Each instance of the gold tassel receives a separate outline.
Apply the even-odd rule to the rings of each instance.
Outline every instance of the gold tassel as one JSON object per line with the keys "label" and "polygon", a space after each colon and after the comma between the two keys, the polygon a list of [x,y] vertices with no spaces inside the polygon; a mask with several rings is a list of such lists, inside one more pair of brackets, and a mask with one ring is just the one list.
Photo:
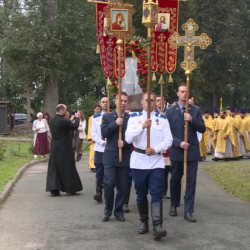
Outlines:
{"label": "gold tassel", "polygon": [[156,76],[154,71],[153,75],[152,80],[153,81],[155,82],[156,80]]}
{"label": "gold tassel", "polygon": [[136,57],[135,53],[132,49],[132,58],[135,59]]}
{"label": "gold tassel", "polygon": [[220,111],[222,111],[223,110],[222,103],[223,98],[220,98]]}
{"label": "gold tassel", "polygon": [[100,54],[100,49],[99,45],[97,45],[96,52],[96,54]]}
{"label": "gold tassel", "polygon": [[159,82],[159,84],[164,84],[165,83],[163,77],[163,75],[161,75]]}
{"label": "gold tassel", "polygon": [[173,83],[173,79],[171,73],[169,76],[169,83]]}
{"label": "gold tassel", "polygon": [[194,99],[194,97],[191,97],[192,102]]}

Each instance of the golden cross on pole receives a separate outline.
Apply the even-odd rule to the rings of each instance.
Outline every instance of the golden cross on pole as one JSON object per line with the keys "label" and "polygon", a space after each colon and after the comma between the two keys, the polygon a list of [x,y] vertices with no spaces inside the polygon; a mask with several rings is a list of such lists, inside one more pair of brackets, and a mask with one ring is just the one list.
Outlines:
{"label": "golden cross on pole", "polygon": [[[186,113],[188,113],[189,107],[189,100],[190,78],[192,71],[198,66],[194,60],[194,47],[199,46],[203,51],[212,43],[212,39],[207,36],[207,34],[203,33],[199,36],[195,36],[195,31],[199,30],[199,26],[195,23],[193,19],[189,19],[182,27],[183,30],[185,30],[185,36],[180,36],[177,32],[172,35],[168,40],[169,44],[170,44],[176,48],[180,46],[184,46],[184,60],[181,64],[181,66],[185,71],[187,85],[186,88]],[[183,188],[186,192],[187,170],[187,150],[184,150],[184,179]],[[185,142],[188,142],[188,121],[185,121]]]}

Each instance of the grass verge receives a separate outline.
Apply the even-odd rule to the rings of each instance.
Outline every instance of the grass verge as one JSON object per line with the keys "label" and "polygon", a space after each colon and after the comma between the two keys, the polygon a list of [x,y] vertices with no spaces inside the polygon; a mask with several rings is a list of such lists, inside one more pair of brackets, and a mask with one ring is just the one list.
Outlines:
{"label": "grass verge", "polygon": [[32,143],[30,142],[25,142],[7,141],[3,141],[6,146],[6,150],[3,158],[0,162],[0,193],[4,187],[8,182],[8,181],[12,180],[19,169],[25,164],[33,160],[33,155],[31,149]]}
{"label": "grass verge", "polygon": [[213,180],[219,184],[228,192],[238,198],[250,203],[250,163],[248,162],[235,162],[233,163],[217,164],[209,165],[205,166],[204,169],[212,178]]}
{"label": "grass verge", "polygon": [[[2,191],[4,187],[9,181],[14,179],[14,177],[20,168],[25,164],[34,160],[32,142],[10,141],[2,141],[1,143],[5,144],[6,146],[6,150],[4,154],[4,156],[2,160],[0,160],[0,192]],[[89,147],[82,153],[85,154],[89,153],[90,147]],[[82,148],[84,149],[87,145],[88,144],[83,144]],[[40,156],[38,156],[38,159],[40,159]]]}

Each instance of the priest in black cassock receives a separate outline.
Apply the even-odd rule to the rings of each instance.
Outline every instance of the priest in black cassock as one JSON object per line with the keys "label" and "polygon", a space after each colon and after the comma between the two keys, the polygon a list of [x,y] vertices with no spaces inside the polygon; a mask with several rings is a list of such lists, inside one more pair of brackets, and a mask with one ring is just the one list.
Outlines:
{"label": "priest in black cassock", "polygon": [[67,107],[63,104],[59,104],[56,109],[56,114],[50,121],[50,131],[52,135],[49,163],[48,164],[47,180],[46,187],[46,191],[51,193],[51,196],[60,196],[60,191],[65,192],[69,195],[73,195],[77,192],[82,190],[82,184],[76,168],[74,157],[74,151],[72,145],[72,141],[70,136],[69,131],[73,130],[77,130],[79,123],[79,119],[80,115],[79,110],[75,115],[75,122],[73,123],[69,120],[65,119],[64,117],[67,111]]}

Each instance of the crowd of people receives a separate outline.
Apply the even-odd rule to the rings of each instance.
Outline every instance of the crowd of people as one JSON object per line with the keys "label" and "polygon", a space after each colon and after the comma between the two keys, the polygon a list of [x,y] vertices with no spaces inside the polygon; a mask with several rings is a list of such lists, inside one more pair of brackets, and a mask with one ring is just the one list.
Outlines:
{"label": "crowd of people", "polygon": [[202,137],[200,144],[200,148],[201,160],[208,154],[214,153],[214,157],[213,160],[216,161],[223,160],[228,161],[232,160],[232,161],[250,157],[250,118],[247,113],[245,109],[240,109],[238,113],[236,108],[232,108],[229,110],[221,110],[220,112],[216,108],[214,111],[214,118],[210,115],[208,111],[205,111],[203,117],[206,126],[206,130]]}
{"label": "crowd of people", "polygon": [[[208,154],[214,153],[214,160],[238,160],[244,157],[250,157],[250,119],[244,109],[237,114],[235,109],[228,111],[215,112],[214,119],[206,110],[202,117],[200,108],[194,105],[193,101],[189,99],[189,109],[186,113],[186,85],[180,85],[177,92],[178,102],[167,107],[161,96],[156,96],[152,91],[149,101],[147,94],[143,94],[141,102],[143,111],[131,114],[128,110],[128,96],[125,92],[121,92],[121,100],[116,95],[115,100],[116,107],[111,113],[109,110],[107,97],[103,97],[99,103],[93,106],[94,115],[89,118],[87,139],[90,143],[89,169],[95,173],[95,192],[92,198],[99,203],[105,202],[102,218],[102,222],[108,222],[112,213],[119,222],[125,222],[125,213],[129,212],[129,199],[133,180],[136,193],[136,199],[140,223],[138,230],[138,234],[146,234],[149,229],[149,210],[151,214],[153,229],[153,239],[158,240],[167,235],[167,231],[163,226],[163,199],[170,199],[169,215],[174,217],[178,215],[177,211],[181,201],[181,182],[183,174],[184,150],[187,150],[187,174],[186,189],[184,199],[184,219],[190,222],[196,222],[194,215],[194,207],[198,161]],[[69,195],[73,195],[77,192],[82,190],[82,184],[76,168],[76,161],[81,160],[82,144],[85,137],[86,120],[82,111],[74,112],[70,115],[65,104],[59,104],[56,109],[56,114],[51,120],[48,114],[44,118],[42,113],[37,114],[38,119],[32,124],[35,132],[34,153],[44,155],[50,153],[48,168],[46,190],[53,196],[59,196],[61,192],[65,192]],[[188,122],[188,142],[184,140],[185,122]],[[150,146],[147,145],[148,130],[150,130]],[[147,109],[150,104],[150,119],[148,119]],[[148,192],[152,198],[149,206]],[[169,185],[168,180],[170,172],[171,176]],[[50,137],[50,148],[48,142]]]}
{"label": "crowd of people", "polygon": [[[153,227],[153,239],[158,240],[167,235],[167,231],[163,226],[163,199],[171,199],[169,216],[177,216],[177,209],[180,205],[181,191],[181,181],[183,173],[183,158],[184,150],[188,150],[188,162],[187,187],[184,199],[185,206],[184,219],[190,222],[196,221],[193,215],[198,161],[200,157],[199,150],[199,143],[197,133],[204,133],[206,129],[199,107],[190,105],[188,114],[184,110],[186,98],[186,85],[180,85],[177,92],[178,104],[168,109],[161,109],[161,97],[151,93],[149,101],[144,93],[141,101],[143,112],[129,114],[128,107],[128,96],[125,92],[121,92],[121,100],[116,95],[115,102],[116,107],[111,113],[109,110],[107,97],[103,97],[100,102],[94,106],[94,114],[88,121],[88,132],[87,139],[91,145],[89,161],[89,169],[95,173],[95,192],[92,197],[97,203],[105,202],[102,218],[102,222],[108,222],[112,213],[119,222],[125,222],[124,213],[129,212],[129,201],[133,179],[136,192],[136,199],[140,222],[138,233],[143,235],[149,231],[149,211],[150,209]],[[70,116],[64,104],[59,104],[56,109],[56,114],[49,122],[49,130],[51,135],[50,154],[47,177],[46,191],[50,192],[52,196],[59,196],[61,192],[65,192],[69,195],[73,195],[77,192],[82,190],[82,185],[76,167],[74,150],[77,152],[76,160],[80,160],[82,141],[86,136],[80,134],[85,130],[86,121],[82,113],[78,111]],[[189,121],[189,136],[188,143],[184,141],[184,122]],[[147,130],[150,130],[150,147],[147,146]],[[171,171],[170,190],[168,196],[168,176]],[[150,106],[150,119],[147,119],[147,110],[148,102]],[[152,198],[149,206],[148,193]],[[121,113],[119,113],[119,105]]]}

